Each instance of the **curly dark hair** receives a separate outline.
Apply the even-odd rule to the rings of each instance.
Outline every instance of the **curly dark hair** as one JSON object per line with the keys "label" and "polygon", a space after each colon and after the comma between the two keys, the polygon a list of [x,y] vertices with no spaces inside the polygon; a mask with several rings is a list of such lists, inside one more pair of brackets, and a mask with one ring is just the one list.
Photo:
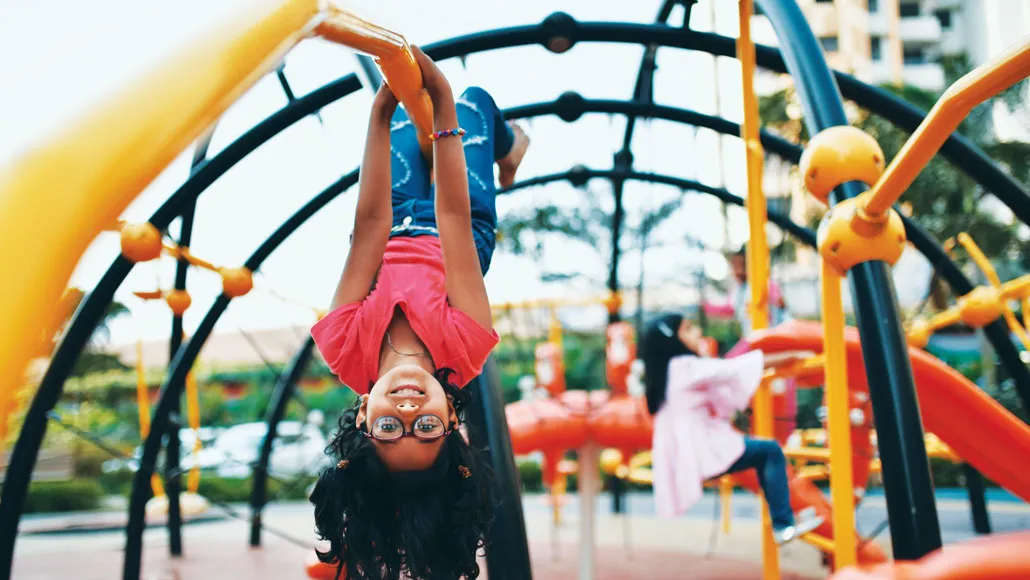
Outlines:
{"label": "curly dark hair", "polygon": [[[481,453],[473,450],[457,430],[447,435],[435,464],[424,471],[390,473],[376,453],[373,443],[363,435],[355,423],[360,402],[341,415],[337,432],[326,450],[340,464],[321,473],[310,498],[315,507],[315,523],[319,537],[330,542],[329,551],[316,553],[323,563],[338,565],[337,578],[344,574],[347,580],[397,580],[403,571],[415,578],[429,580],[475,580],[481,572],[476,558],[478,550],[483,547],[492,518],[494,499],[491,493],[491,472]],[[462,423],[470,394],[449,382],[450,368],[435,372]]]}

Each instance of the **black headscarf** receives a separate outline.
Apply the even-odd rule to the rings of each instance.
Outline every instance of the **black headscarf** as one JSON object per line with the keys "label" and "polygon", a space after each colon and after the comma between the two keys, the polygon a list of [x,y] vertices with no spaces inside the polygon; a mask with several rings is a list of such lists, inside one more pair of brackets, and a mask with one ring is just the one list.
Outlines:
{"label": "black headscarf", "polygon": [[684,355],[698,355],[685,345],[678,337],[678,330],[683,320],[683,316],[679,314],[664,314],[651,321],[645,330],[640,346],[645,367],[644,381],[645,385],[645,394],[649,410],[652,415],[656,414],[666,400],[668,373],[668,364],[673,357]]}

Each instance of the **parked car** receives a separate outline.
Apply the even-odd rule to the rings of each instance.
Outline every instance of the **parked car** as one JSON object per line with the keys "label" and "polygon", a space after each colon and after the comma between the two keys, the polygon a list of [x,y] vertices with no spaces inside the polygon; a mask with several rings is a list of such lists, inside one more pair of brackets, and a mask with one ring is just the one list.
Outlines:
{"label": "parked car", "polygon": [[[182,463],[184,470],[192,467],[195,461],[204,470],[214,470],[220,477],[241,478],[251,475],[267,431],[267,425],[263,422],[253,422],[230,427],[216,439],[213,445],[202,450],[195,456],[186,457]],[[295,421],[285,421],[279,424],[277,436],[274,441],[269,466],[270,474],[281,476],[315,475],[331,463],[325,452],[328,440],[316,426]]]}
{"label": "parked car", "polygon": [[[180,467],[186,460],[192,456],[195,442],[199,438],[203,447],[211,446],[224,429],[220,428],[202,427],[195,434],[193,429],[185,428],[179,430],[180,448]],[[107,474],[125,469],[137,471],[142,452],[142,446],[136,446],[132,458],[117,458],[106,461],[102,464],[102,471]],[[163,472],[164,468],[163,456],[159,459],[158,468],[159,472]],[[165,437],[162,444],[167,446],[167,437]]]}

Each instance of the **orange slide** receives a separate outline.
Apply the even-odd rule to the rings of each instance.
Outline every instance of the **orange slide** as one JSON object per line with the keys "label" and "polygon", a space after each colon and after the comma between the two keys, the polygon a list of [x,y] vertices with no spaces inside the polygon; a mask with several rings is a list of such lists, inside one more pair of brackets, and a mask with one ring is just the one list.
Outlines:
{"label": "orange slide", "polygon": [[[959,373],[922,349],[910,347],[909,351],[925,430],[935,434],[958,454],[989,478],[1026,501],[1030,501],[1030,480],[1021,474],[1020,465],[1030,454],[1030,428]],[[974,543],[945,548],[944,553],[927,556],[927,563],[884,565],[860,576],[837,575],[838,580],[895,578],[935,580],[986,578],[1030,578],[1030,564],[1025,564],[1016,575],[970,575],[969,565],[985,570],[984,559],[1012,561],[1011,544],[1020,539],[1025,542],[1027,538],[1025,534],[1018,538],[1000,536],[978,540]],[[818,323],[794,321],[753,334],[747,347],[771,353],[792,350],[822,351],[823,329]],[[859,394],[868,393],[868,383],[857,330],[849,327],[846,332],[849,388],[853,407],[864,399]],[[795,509],[812,506],[828,520],[816,533],[832,539],[831,505],[811,482],[792,477],[791,483],[792,499]],[[874,543],[864,545],[859,555],[860,565],[882,562],[885,558]],[[816,370],[801,378],[804,385],[821,384],[822,370]],[[856,468],[855,486],[865,489],[866,477],[859,478]],[[857,448],[866,446],[867,440],[852,441]],[[856,462],[867,464],[857,452],[853,457]],[[955,575],[958,569],[968,570],[964,576]],[[968,562],[965,568],[958,564],[962,561]],[[865,414],[867,424],[872,416]]]}

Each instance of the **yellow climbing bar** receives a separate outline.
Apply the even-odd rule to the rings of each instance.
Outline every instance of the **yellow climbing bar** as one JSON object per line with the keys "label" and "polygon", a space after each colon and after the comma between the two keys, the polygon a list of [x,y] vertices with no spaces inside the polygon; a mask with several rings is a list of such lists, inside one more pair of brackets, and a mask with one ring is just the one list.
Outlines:
{"label": "yellow climbing bar", "polygon": [[[137,378],[137,403],[141,440],[145,440],[150,432],[151,420],[149,389],[144,366],[142,340],[138,339],[136,346],[136,362],[135,367]],[[151,477],[151,484],[154,497],[161,497],[165,495],[165,490],[159,476],[155,472]]]}
{"label": "yellow climbing bar", "polygon": [[423,87],[421,71],[407,42],[403,36],[363,20],[330,4],[326,18],[316,27],[316,33],[324,38],[373,56],[397,99],[403,104],[417,130],[417,137],[424,155],[431,160],[432,146],[429,136],[434,130],[432,102]]}
{"label": "yellow climbing bar", "polygon": [[895,203],[973,108],[1030,75],[1030,37],[1025,37],[1020,44],[996,59],[977,68],[960,79],[947,90],[895,157],[878,182],[874,185],[863,209],[868,218],[880,216]]}
{"label": "yellow climbing bar", "polygon": [[821,370],[825,364],[825,358],[823,354],[817,354],[798,362],[779,368],[766,371],[764,378],[768,379],[793,378],[817,370]]}
{"label": "yellow climbing bar", "polygon": [[[737,57],[741,64],[744,115],[741,127],[741,137],[745,144],[748,191],[746,201],[750,235],[746,250],[748,283],[750,290],[749,310],[752,330],[765,329],[769,323],[768,304],[769,253],[766,236],[767,208],[762,188],[764,155],[761,143],[757,98],[753,87],[756,65],[756,53],[750,30],[750,22],[753,11],[753,0],[740,0],[738,7],[739,35],[736,46]],[[778,550],[774,540],[768,504],[762,499],[763,580],[774,580],[780,578]],[[773,438],[772,397],[769,380],[763,380],[754,397],[754,432],[757,437]]]}
{"label": "yellow climbing bar", "polygon": [[28,149],[0,172],[0,230],[11,243],[0,245],[0,270],[18,276],[19,282],[0,285],[0,319],[5,324],[0,340],[0,408],[23,378],[22,372],[39,342],[26,339],[39,333],[39,313],[52,311],[85,249],[102,229],[115,222],[124,209],[163,169],[304,36],[318,13],[318,0],[255,0],[186,48],[143,73],[66,126],[44,143]]}
{"label": "yellow climbing bar", "polygon": [[841,291],[842,277],[834,266],[822,259],[820,274],[823,318],[825,369],[826,382],[825,386],[828,416],[829,467],[833,513],[833,552],[837,569],[855,565],[857,560],[857,546],[855,536],[854,504],[847,374],[847,355],[844,337],[845,321]]}
{"label": "yellow climbing bar", "polygon": [[[996,271],[990,261],[979,247],[967,233],[963,232],[957,236],[957,240],[963,247],[974,262],[984,274],[991,286],[996,290],[1000,290],[1002,284]],[[1009,300],[1001,296],[999,291],[997,305],[1009,328],[1020,340],[1026,349],[1030,350],[1030,335],[1027,334],[1027,330],[1021,326],[1013,311],[1008,304]],[[1024,319],[1026,315],[1024,311]]]}

